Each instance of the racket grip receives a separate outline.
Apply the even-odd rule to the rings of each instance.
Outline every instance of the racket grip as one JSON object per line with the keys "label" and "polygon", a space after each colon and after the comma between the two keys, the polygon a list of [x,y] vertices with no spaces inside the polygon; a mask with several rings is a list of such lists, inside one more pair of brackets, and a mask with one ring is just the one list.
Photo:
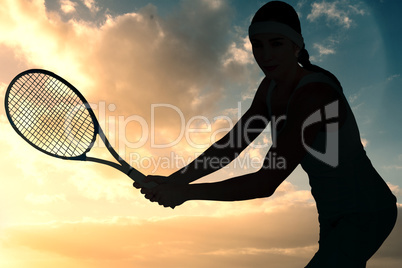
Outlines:
{"label": "racket grip", "polygon": [[128,174],[127,175],[134,181],[139,183],[144,187],[142,188],[146,188],[150,189],[156,187],[158,184],[154,182],[150,182],[144,183],[144,180],[146,176],[137,170],[133,168],[132,168]]}

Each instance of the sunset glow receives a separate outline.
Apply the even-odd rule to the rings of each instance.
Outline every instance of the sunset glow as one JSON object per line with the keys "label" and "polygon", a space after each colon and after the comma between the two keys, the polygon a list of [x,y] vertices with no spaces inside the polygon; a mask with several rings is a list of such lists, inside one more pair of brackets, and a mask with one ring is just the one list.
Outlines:
{"label": "sunset glow", "polygon": [[[19,73],[27,69],[40,68],[56,73],[78,88],[91,105],[111,144],[125,160],[145,174],[169,175],[188,163],[226,133],[247,109],[263,76],[253,58],[246,30],[253,14],[261,5],[260,1],[216,0],[128,1],[76,0],[0,0],[0,144],[2,149],[0,157],[1,180],[0,195],[0,268],[75,267],[79,268],[134,267],[156,268],[161,267],[219,268],[224,267],[304,267],[318,249],[318,215],[306,175],[299,166],[270,198],[230,203],[192,201],[174,209],[166,209],[148,201],[133,187],[130,178],[113,168],[94,163],[60,160],[41,153],[18,136],[8,122],[4,108],[4,97],[8,84]],[[299,13],[306,42],[312,61],[337,75],[358,121],[363,143],[373,163],[399,200],[402,196],[400,172],[402,168],[401,115],[401,53],[395,44],[389,45],[389,32],[384,32],[402,5],[397,1],[365,1],[351,0],[301,1],[288,1]],[[220,171],[201,179],[205,181],[216,181],[257,170],[272,143],[270,131],[269,127],[238,159]],[[402,221],[398,220],[395,229],[383,246],[368,263],[369,268],[402,267]],[[97,140],[89,155],[112,160],[102,143]],[[402,25],[399,16],[394,25]],[[396,40],[400,47],[402,40],[399,35]]]}

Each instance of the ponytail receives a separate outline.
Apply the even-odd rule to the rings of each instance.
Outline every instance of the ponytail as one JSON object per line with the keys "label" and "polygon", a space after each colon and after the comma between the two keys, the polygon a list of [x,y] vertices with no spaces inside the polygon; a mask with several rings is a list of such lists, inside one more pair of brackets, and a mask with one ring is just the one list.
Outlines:
{"label": "ponytail", "polygon": [[299,52],[298,61],[305,69],[310,71],[322,73],[330,78],[341,88],[342,88],[341,84],[334,74],[316,65],[311,64],[310,60],[309,59],[309,54],[303,45],[303,49]]}

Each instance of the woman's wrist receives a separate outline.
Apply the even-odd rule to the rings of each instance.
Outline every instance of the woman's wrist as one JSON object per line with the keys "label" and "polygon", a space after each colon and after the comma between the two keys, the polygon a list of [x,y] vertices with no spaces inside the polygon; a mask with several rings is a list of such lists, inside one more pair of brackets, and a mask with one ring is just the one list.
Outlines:
{"label": "woman's wrist", "polygon": [[181,184],[188,184],[188,183],[185,179],[185,178],[182,173],[180,169],[179,171],[175,172],[169,176],[168,177],[170,183]]}
{"label": "woman's wrist", "polygon": [[194,185],[188,184],[187,184],[183,186],[183,192],[184,202],[192,200],[193,198],[192,190]]}

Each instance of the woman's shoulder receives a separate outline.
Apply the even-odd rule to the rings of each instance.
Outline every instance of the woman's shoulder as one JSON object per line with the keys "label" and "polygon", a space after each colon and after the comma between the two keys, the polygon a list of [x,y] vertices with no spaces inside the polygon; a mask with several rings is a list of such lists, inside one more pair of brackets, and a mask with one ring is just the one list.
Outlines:
{"label": "woman's shoulder", "polygon": [[347,102],[342,92],[342,89],[329,77],[324,74],[320,73],[312,73],[303,77],[299,84],[297,89],[292,99],[292,103],[297,105],[293,108],[298,109],[305,109],[305,107],[311,107],[316,110],[321,108],[326,107],[330,104],[336,104],[341,124],[345,121],[346,116],[347,112]]}
{"label": "woman's shoulder", "polygon": [[314,72],[308,72],[300,79],[298,85],[297,85],[292,97],[293,101],[299,101],[303,99],[310,101],[322,101],[326,102],[332,99],[342,99],[343,97],[342,89],[341,89],[334,80],[322,73]]}
{"label": "woman's shoulder", "polygon": [[331,81],[327,81],[327,79],[320,74],[315,73],[310,75],[303,77],[296,89],[292,97],[293,101],[298,101],[302,100],[309,101],[320,101],[320,100],[325,102],[335,98],[340,98],[340,92],[337,88],[335,84],[331,83]]}
{"label": "woman's shoulder", "polygon": [[331,78],[325,74],[320,72],[313,72],[309,71],[301,78],[297,86],[297,88],[326,88],[330,87],[334,89],[339,92],[342,92],[342,88]]}

